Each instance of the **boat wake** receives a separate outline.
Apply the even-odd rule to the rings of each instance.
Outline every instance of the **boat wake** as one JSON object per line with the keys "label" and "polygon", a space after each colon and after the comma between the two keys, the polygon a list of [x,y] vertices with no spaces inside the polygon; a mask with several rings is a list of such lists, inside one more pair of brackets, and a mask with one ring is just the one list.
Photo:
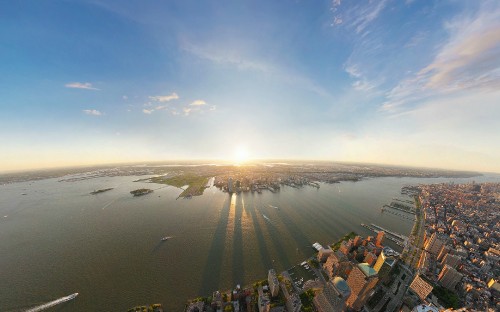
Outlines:
{"label": "boat wake", "polygon": [[36,312],[44,310],[59,304],[72,300],[78,296],[78,293],[74,293],[74,294],[64,297],[58,299],[41,305],[31,308],[25,311],[26,312]]}

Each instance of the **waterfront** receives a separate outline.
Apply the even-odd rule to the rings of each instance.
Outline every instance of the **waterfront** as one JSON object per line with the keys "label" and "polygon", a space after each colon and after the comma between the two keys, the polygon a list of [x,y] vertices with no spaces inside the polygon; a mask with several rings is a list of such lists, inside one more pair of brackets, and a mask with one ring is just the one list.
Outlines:
{"label": "waterfront", "polygon": [[[307,187],[299,188],[283,187],[279,193],[244,193],[231,196],[214,188],[207,189],[203,196],[176,200],[182,190],[165,185],[132,182],[139,177],[121,177],[108,177],[72,182],[58,182],[54,179],[3,185],[0,189],[0,264],[1,294],[0,311],[14,311],[25,309],[76,292],[80,293],[77,299],[59,306],[57,311],[124,311],[135,305],[158,302],[163,304],[167,311],[180,311],[186,299],[209,294],[216,289],[228,289],[237,284],[243,284],[265,277],[269,268],[274,268],[279,272],[301,261],[312,253],[311,244],[316,241],[325,244],[336,240],[348,232],[355,231],[364,236],[374,235],[360,225],[373,223],[407,236],[414,223],[391,214],[381,213],[380,208],[400,195],[401,186],[408,184],[482,180],[488,178],[454,179],[379,178],[332,184],[321,184],[321,188]],[[135,198],[128,192],[142,187],[154,189],[153,193]],[[91,191],[113,187],[112,191],[90,196]],[[174,236],[166,242],[159,241],[163,236]]]}

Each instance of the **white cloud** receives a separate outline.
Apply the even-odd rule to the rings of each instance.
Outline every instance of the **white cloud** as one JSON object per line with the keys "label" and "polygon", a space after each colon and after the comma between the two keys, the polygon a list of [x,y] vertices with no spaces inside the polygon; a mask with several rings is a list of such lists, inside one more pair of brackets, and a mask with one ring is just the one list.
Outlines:
{"label": "white cloud", "polygon": [[233,49],[225,49],[204,47],[190,43],[191,42],[184,41],[181,45],[184,50],[202,59],[205,59],[218,64],[226,64],[235,66],[241,70],[249,70],[263,72],[270,72],[269,66],[263,63],[256,61],[248,59],[238,52]]}
{"label": "white cloud", "polygon": [[91,83],[86,82],[84,83],[76,82],[73,82],[65,84],[65,87],[68,88],[86,89],[89,90],[100,90],[100,89],[93,87]]}
{"label": "white cloud", "polygon": [[216,106],[214,105],[212,105],[209,110],[211,111],[215,111],[216,110]]}
{"label": "white cloud", "polygon": [[144,109],[142,110],[144,114],[152,114],[153,111],[154,113],[154,109],[148,110],[149,109]]}
{"label": "white cloud", "polygon": [[190,105],[193,106],[202,106],[208,104],[203,100],[197,100],[193,101]]}
{"label": "white cloud", "polygon": [[128,96],[124,95],[122,96],[123,100],[128,100]]}
{"label": "white cloud", "polygon": [[193,109],[189,108],[185,107],[187,108],[183,108],[184,115],[187,116],[189,115],[192,110]]}
{"label": "white cloud", "polygon": [[358,65],[354,64],[351,64],[349,60],[347,64],[348,65],[344,65],[344,70],[352,77],[356,78],[360,78],[362,75]]}
{"label": "white cloud", "polygon": [[460,16],[446,24],[450,34],[448,41],[441,46],[433,61],[414,75],[403,80],[395,87],[387,93],[387,102],[383,104],[382,110],[394,111],[397,107],[417,101],[432,96],[473,89],[491,92],[500,89],[500,5],[492,5],[489,1],[473,16]]}
{"label": "white cloud", "polygon": [[167,102],[173,100],[179,99],[179,97],[175,92],[169,95],[161,96],[149,96],[149,99],[153,101],[160,102]]}
{"label": "white cloud", "polygon": [[103,115],[102,114],[100,111],[94,109],[90,110],[92,109],[87,109],[82,111],[84,112],[84,113],[88,115],[99,116]]}
{"label": "white cloud", "polygon": [[387,0],[382,0],[378,1],[370,1],[366,3],[360,3],[361,1],[355,2],[359,5],[355,5],[346,10],[342,10],[341,3],[340,1],[332,1],[332,5],[330,9],[335,14],[333,21],[332,26],[339,25],[345,25],[350,28],[353,28],[358,34],[365,30],[371,22],[372,22],[378,17],[385,7],[387,3]]}
{"label": "white cloud", "polygon": [[369,82],[365,80],[356,80],[352,85],[355,90],[367,92],[373,90],[375,87],[375,85],[374,85]]}

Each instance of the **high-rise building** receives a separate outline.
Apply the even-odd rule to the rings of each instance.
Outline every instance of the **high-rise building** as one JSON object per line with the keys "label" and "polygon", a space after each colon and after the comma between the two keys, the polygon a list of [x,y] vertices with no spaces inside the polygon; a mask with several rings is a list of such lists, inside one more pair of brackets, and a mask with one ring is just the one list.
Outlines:
{"label": "high-rise building", "polygon": [[361,236],[359,236],[359,235],[355,237],[353,241],[353,246],[357,247],[360,246],[363,240]]}
{"label": "high-rise building", "polygon": [[444,243],[443,242],[438,236],[436,232],[431,235],[431,236],[427,241],[425,245],[425,250],[429,252],[433,255],[437,257],[439,254]]}
{"label": "high-rise building", "polygon": [[361,263],[354,266],[347,280],[347,283],[351,291],[351,295],[347,298],[346,304],[355,311],[359,311],[363,307],[367,300],[371,292],[377,283],[378,279],[377,272],[371,267],[366,263]]}
{"label": "high-rise building", "polygon": [[388,278],[391,271],[395,265],[397,258],[399,254],[397,253],[389,247],[384,247],[382,251],[378,257],[374,267],[373,267],[378,274],[379,279],[384,280]]}
{"label": "high-rise building", "polygon": [[341,245],[339,249],[340,251],[346,255],[349,254],[349,253],[351,249],[353,244],[353,240],[351,239],[347,240],[349,241],[342,241]]}
{"label": "high-rise building", "polygon": [[229,193],[233,193],[233,179],[230,177],[228,180],[228,186],[227,184],[228,191]]}
{"label": "high-rise building", "polygon": [[318,261],[321,262],[325,262],[328,258],[329,256],[333,254],[333,250],[328,246],[327,248],[323,248],[319,250],[317,257]]}
{"label": "high-rise building", "polygon": [[336,277],[324,287],[323,291],[316,295],[314,299],[314,304],[318,312],[338,312],[345,311],[345,303],[347,299],[351,293],[350,289],[346,281],[340,277]]}
{"label": "high-rise building", "polygon": [[444,256],[449,253],[451,248],[449,246],[445,245],[443,245],[439,253],[438,252],[437,260],[439,261],[443,261],[441,260],[445,257]]}
{"label": "high-rise building", "polygon": [[448,265],[445,265],[438,276],[438,280],[442,286],[450,290],[455,290],[455,287],[460,280],[462,279],[463,275],[455,270],[455,269]]}
{"label": "high-rise building", "polygon": [[425,300],[428,295],[432,291],[433,287],[431,283],[428,279],[423,276],[417,274],[414,279],[410,285],[410,289],[418,295],[421,300]]}
{"label": "high-rise building", "polygon": [[383,231],[379,231],[376,238],[375,245],[380,247],[381,245],[382,247],[383,238],[384,240],[385,232]]}
{"label": "high-rise building", "polygon": [[328,257],[326,263],[322,266],[327,272],[330,278],[332,279],[336,276],[340,276],[343,278],[347,278],[346,270],[350,268],[350,263],[347,257],[340,251],[336,251]]}
{"label": "high-rise building", "polygon": [[441,263],[443,266],[448,265],[456,269],[460,264],[461,262],[461,257],[457,255],[447,254],[446,254],[443,259]]}
{"label": "high-rise building", "polygon": [[279,284],[278,279],[276,273],[274,269],[270,269],[268,273],[268,281],[270,289],[270,292],[272,297],[276,297],[278,295],[279,291]]}
{"label": "high-rise building", "polygon": [[263,292],[263,288],[264,287],[260,286],[258,288],[258,304],[259,312],[269,312],[270,310],[270,302],[269,297]]}
{"label": "high-rise building", "polygon": [[365,257],[363,261],[367,263],[371,266],[377,261],[377,257],[374,253],[370,252],[368,252]]}

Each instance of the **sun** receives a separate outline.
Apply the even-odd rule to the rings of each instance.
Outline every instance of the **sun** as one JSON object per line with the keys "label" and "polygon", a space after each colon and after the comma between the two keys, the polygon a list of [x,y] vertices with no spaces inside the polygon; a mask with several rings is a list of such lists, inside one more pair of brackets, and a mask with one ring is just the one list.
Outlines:
{"label": "sun", "polygon": [[249,159],[249,153],[247,148],[243,145],[239,145],[235,147],[233,157],[233,161],[237,164],[241,164],[247,162]]}

